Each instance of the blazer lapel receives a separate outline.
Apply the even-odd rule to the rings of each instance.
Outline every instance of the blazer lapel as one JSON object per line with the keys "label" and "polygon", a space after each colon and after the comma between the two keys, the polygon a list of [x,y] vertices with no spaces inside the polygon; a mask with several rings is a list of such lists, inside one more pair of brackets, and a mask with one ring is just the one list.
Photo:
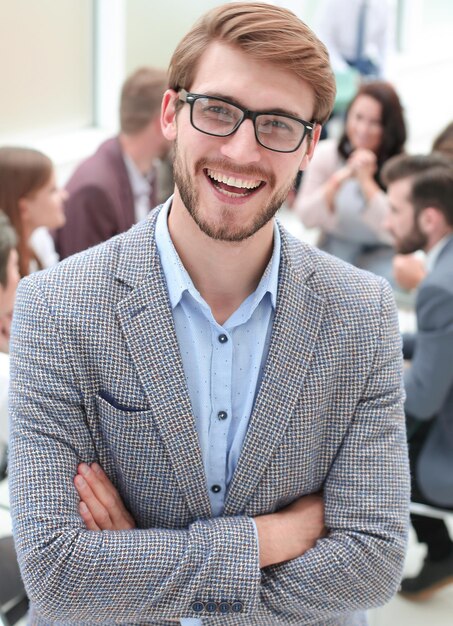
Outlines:
{"label": "blazer lapel", "polygon": [[307,286],[307,280],[314,270],[311,249],[307,246],[304,252],[293,259],[292,248],[301,244],[291,242],[282,232],[282,251],[276,312],[268,358],[260,390],[255,403],[247,435],[228,494],[225,509],[226,516],[243,513],[286,430],[297,400],[302,392],[303,380],[309,367],[324,314],[324,300]]}
{"label": "blazer lapel", "polygon": [[134,287],[131,293],[117,305],[117,316],[126,342],[154,416],[155,422],[172,462],[176,477],[181,490],[184,494],[190,511],[194,518],[204,518],[212,516],[201,453],[178,345],[171,309],[154,237],[155,213],[138,232],[145,231],[143,236],[137,236],[137,230],[131,238],[126,234],[123,256],[118,267],[118,278]]}

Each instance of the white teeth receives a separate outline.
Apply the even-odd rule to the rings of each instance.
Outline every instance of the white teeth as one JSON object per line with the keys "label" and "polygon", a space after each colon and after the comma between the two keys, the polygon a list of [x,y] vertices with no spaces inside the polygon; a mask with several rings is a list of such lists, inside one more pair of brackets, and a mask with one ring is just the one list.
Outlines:
{"label": "white teeth", "polygon": [[207,168],[207,173],[210,178],[219,182],[232,186],[239,188],[253,189],[257,187],[261,184],[260,180],[256,181],[252,181],[242,180],[237,178],[229,177],[225,175],[214,171]]}
{"label": "white teeth", "polygon": [[243,197],[244,194],[231,192],[228,191],[220,188],[218,188],[218,191],[224,195],[228,196],[229,197]]}

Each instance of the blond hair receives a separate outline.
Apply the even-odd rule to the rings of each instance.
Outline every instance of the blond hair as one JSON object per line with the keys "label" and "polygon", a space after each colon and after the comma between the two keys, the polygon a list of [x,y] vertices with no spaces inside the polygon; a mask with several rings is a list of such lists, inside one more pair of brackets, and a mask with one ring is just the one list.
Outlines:
{"label": "blond hair", "polygon": [[194,79],[201,55],[209,44],[216,41],[237,47],[255,59],[268,62],[294,74],[308,83],[314,91],[315,103],[313,121],[324,123],[329,117],[333,107],[336,91],[335,80],[329,61],[327,49],[308,26],[287,9],[263,3],[230,3],[215,8],[203,15],[179,44],[171,58],[169,72],[169,86],[176,91],[183,88],[189,90]]}

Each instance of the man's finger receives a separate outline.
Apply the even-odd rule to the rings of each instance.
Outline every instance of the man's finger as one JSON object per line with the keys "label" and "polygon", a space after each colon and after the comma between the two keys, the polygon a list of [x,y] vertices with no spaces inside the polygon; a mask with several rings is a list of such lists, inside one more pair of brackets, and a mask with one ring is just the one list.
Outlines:
{"label": "man's finger", "polygon": [[93,531],[99,531],[101,530],[97,525],[86,504],[82,500],[79,505],[79,512],[81,517],[84,522],[87,529]]}
{"label": "man's finger", "polygon": [[98,463],[93,463],[90,467],[86,462],[79,465],[78,471],[86,481],[91,489],[93,494],[108,513],[109,517],[112,521],[113,529],[118,530],[129,529],[135,527],[135,523],[132,517],[125,507],[118,492]]}
{"label": "man's finger", "polygon": [[74,483],[80,497],[81,501],[83,501],[87,507],[97,526],[102,530],[109,530],[113,529],[113,524],[108,511],[99,500],[93,492],[90,486],[84,478],[84,477],[78,474],[74,479]]}

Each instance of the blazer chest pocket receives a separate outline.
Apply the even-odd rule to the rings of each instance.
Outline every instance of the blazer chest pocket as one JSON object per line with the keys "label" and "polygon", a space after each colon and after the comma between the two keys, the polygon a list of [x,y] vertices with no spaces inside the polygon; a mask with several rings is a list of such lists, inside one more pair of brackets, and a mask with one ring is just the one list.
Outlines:
{"label": "blazer chest pocket", "polygon": [[165,515],[163,519],[155,505],[168,497],[168,492],[173,494],[175,509],[182,521],[188,513],[181,495],[167,450],[162,441],[151,410],[122,410],[118,402],[115,406],[99,395],[95,398],[99,420],[100,434],[102,441],[98,449],[99,460],[108,475],[117,487],[124,501],[140,527],[147,527],[151,525],[167,526],[169,522]]}
{"label": "blazer chest pocket", "polygon": [[103,446],[104,451],[117,468],[126,469],[125,464],[130,465],[136,461],[143,464],[144,460],[148,463],[150,451],[156,446],[161,445],[155,427],[152,411],[128,408],[103,394],[96,397],[96,403]]}

